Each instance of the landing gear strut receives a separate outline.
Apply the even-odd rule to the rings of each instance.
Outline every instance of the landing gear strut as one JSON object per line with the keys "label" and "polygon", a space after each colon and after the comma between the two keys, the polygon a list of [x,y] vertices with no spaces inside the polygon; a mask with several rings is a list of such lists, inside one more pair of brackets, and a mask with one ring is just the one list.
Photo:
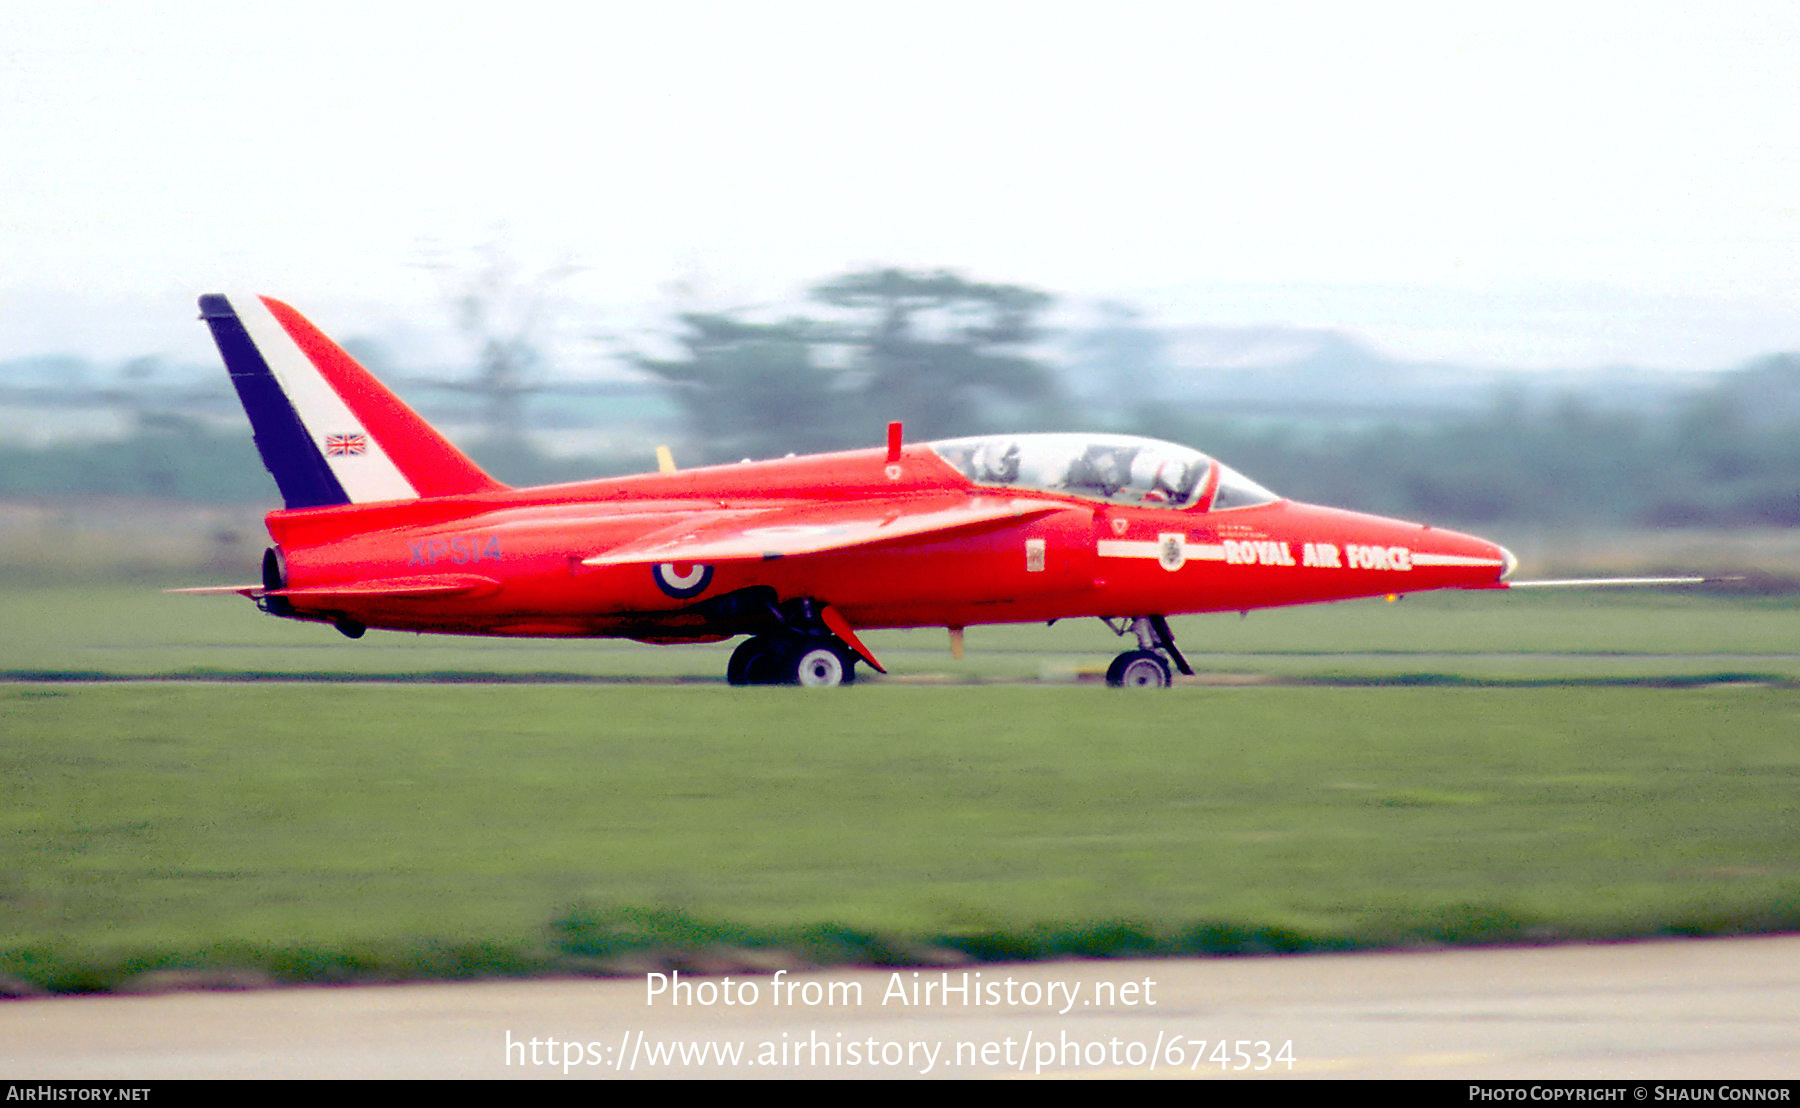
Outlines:
{"label": "landing gear strut", "polygon": [[1173,635],[1164,616],[1156,615],[1104,621],[1118,636],[1135,635],[1140,649],[1123,652],[1117,656],[1108,669],[1107,682],[1111,687],[1166,688],[1172,684],[1171,664],[1183,675],[1192,675],[1194,671],[1174,644]]}

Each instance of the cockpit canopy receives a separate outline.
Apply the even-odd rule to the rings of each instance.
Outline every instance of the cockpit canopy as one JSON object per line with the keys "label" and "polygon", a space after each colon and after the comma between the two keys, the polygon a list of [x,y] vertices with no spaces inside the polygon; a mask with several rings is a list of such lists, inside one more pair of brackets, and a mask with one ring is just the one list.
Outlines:
{"label": "cockpit canopy", "polygon": [[[1278,500],[1277,495],[1195,450],[1167,442],[1131,436],[1076,434],[1024,434],[944,440],[927,445],[977,485],[1046,491],[1121,504],[1178,509],[1200,506],[1214,510],[1247,507]],[[1218,475],[1216,483],[1208,479],[1216,466]]]}

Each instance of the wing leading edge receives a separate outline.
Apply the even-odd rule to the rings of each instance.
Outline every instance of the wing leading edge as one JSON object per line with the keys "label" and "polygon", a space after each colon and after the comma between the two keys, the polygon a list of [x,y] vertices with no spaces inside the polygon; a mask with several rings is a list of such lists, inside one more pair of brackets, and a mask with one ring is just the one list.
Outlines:
{"label": "wing leading edge", "polygon": [[880,504],[809,504],[755,511],[723,509],[702,514],[582,561],[587,566],[762,560],[808,555],[928,536],[947,535],[979,527],[1023,521],[1069,509],[1065,504],[994,499],[972,501],[961,498],[921,503],[888,502]]}

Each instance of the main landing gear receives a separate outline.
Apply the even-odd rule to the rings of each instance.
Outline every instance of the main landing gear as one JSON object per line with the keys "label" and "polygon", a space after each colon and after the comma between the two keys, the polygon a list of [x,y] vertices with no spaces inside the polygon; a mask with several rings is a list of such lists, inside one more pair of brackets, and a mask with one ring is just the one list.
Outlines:
{"label": "main landing gear", "polygon": [[853,683],[856,655],[834,636],[776,633],[756,635],[739,645],[733,653],[727,667],[727,681],[734,686],[761,685],[799,685],[805,687],[832,687]]}
{"label": "main landing gear", "polygon": [[1116,657],[1108,669],[1107,682],[1111,687],[1166,688],[1172,684],[1171,663],[1181,674],[1191,676],[1194,671],[1176,647],[1166,617],[1159,615],[1122,619],[1104,619],[1107,626],[1121,637],[1131,633],[1137,637],[1140,649],[1123,652]]}
{"label": "main landing gear", "polygon": [[742,597],[738,615],[756,632],[734,650],[727,667],[727,681],[734,686],[763,685],[798,685],[804,687],[834,687],[853,683],[860,648],[849,645],[856,640],[853,630],[827,606],[806,598],[776,604],[772,594]]}

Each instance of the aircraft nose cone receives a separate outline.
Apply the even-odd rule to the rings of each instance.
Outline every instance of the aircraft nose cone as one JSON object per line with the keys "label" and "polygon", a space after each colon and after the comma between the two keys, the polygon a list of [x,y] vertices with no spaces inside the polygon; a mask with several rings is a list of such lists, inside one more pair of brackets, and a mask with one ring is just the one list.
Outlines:
{"label": "aircraft nose cone", "polygon": [[1499,579],[1504,580],[1510,578],[1517,568],[1519,563],[1515,555],[1508,549],[1502,546],[1498,548],[1503,560],[1504,566]]}

